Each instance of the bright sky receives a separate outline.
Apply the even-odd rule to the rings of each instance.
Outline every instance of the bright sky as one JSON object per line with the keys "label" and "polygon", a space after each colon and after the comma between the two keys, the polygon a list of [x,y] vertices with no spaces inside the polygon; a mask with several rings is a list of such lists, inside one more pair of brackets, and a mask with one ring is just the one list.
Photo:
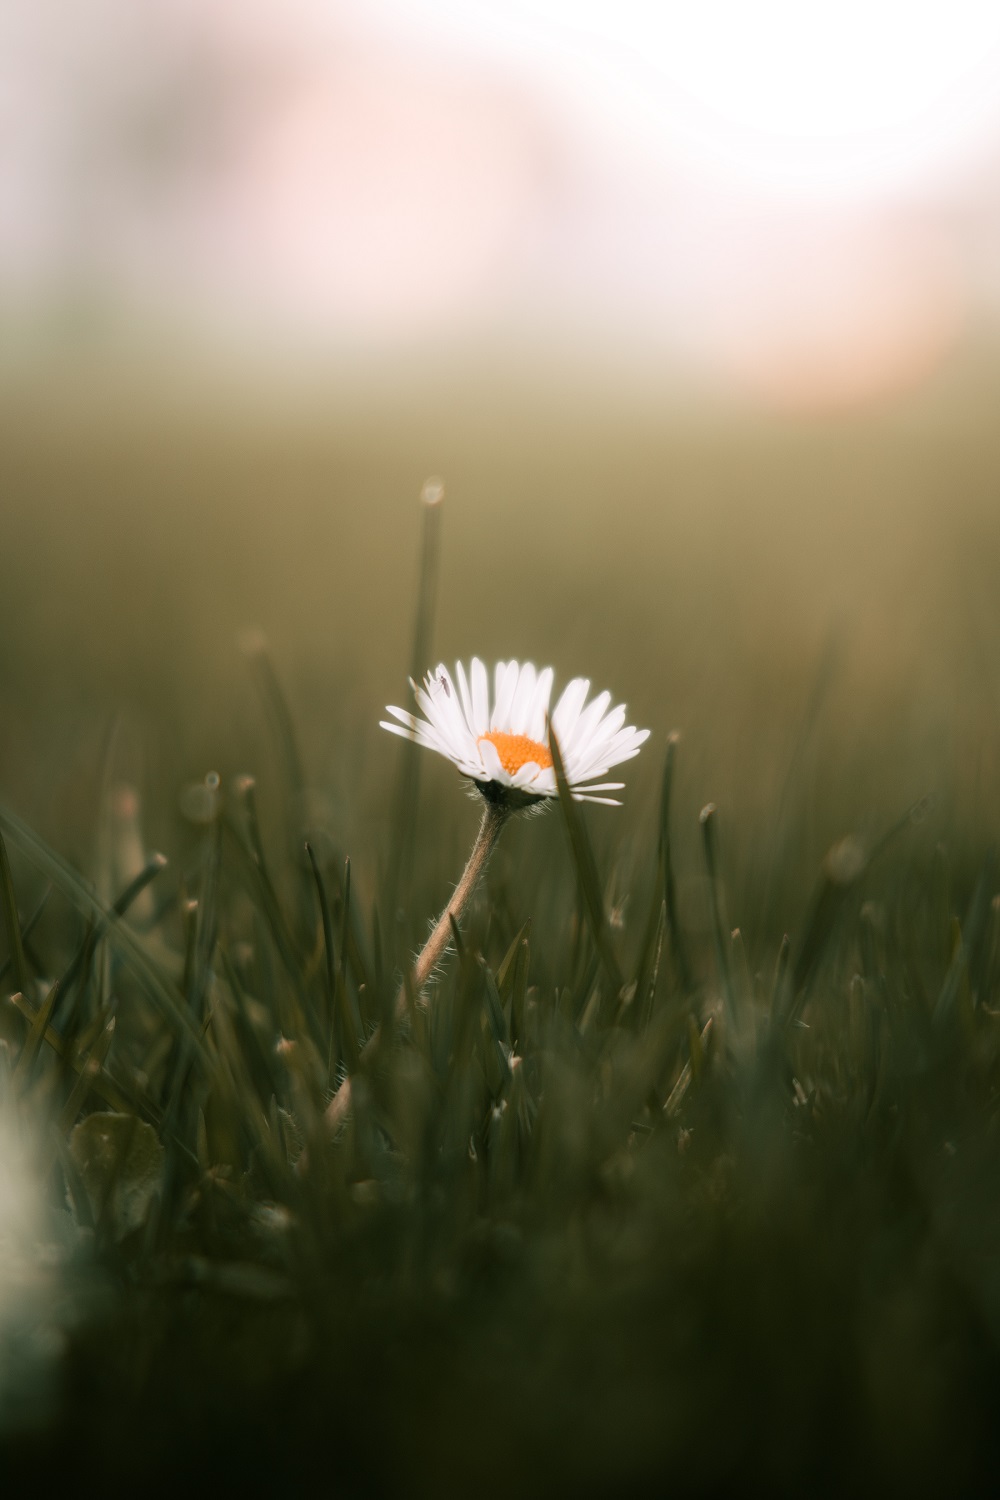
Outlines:
{"label": "bright sky", "polygon": [[375,10],[394,26],[506,57],[590,96],[660,139],[661,145],[768,186],[818,193],[889,188],[946,170],[1000,129],[1000,4],[992,0],[678,0],[373,0]]}
{"label": "bright sky", "polygon": [[342,354],[465,341],[480,349],[502,332],[596,360],[609,341],[780,405],[814,409],[866,401],[915,383],[940,364],[970,321],[1000,307],[1000,0],[407,0],[91,0],[10,0],[0,13],[0,325],[17,308],[82,299],[142,325],[194,330],[197,337],[304,340]]}

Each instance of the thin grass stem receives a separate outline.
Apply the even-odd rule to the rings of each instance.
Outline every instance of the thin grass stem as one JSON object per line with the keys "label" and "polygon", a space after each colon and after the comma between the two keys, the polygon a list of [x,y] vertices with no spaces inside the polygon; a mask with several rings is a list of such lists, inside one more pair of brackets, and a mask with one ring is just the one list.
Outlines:
{"label": "thin grass stem", "polygon": [[[405,741],[401,750],[392,826],[393,836],[387,873],[386,934],[391,938],[397,932],[397,910],[406,904],[413,858],[419,789],[420,759],[419,746]],[[422,522],[417,604],[414,622],[410,668],[411,681],[418,682],[429,666],[439,574],[440,534],[444,488],[439,478],[429,478],[421,490]]]}
{"label": "thin grass stem", "polygon": [[706,864],[708,875],[713,937],[717,964],[727,1011],[730,1021],[735,1023],[737,1016],[727,945],[725,940],[718,885],[718,865],[716,847],[716,806],[709,802],[700,814]]}
{"label": "thin grass stem", "polygon": [[[464,871],[452,895],[410,971],[406,974],[397,994],[394,1010],[395,1019],[402,1019],[408,1011],[408,992],[417,997],[454,938],[453,927],[457,928],[486,869],[504,826],[511,815],[510,809],[501,802],[487,801],[478,833]],[[325,1111],[328,1126],[336,1130],[349,1108],[351,1096],[350,1078],[346,1078]],[[382,1033],[380,1025],[374,1031],[362,1050],[362,1056],[377,1045]]]}

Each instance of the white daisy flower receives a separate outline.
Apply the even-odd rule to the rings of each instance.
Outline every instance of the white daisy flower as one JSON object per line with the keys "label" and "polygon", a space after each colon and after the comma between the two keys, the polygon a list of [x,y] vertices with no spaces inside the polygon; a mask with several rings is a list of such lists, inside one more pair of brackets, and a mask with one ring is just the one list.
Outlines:
{"label": "white daisy flower", "polygon": [[[490,800],[512,805],[525,805],[558,795],[552,756],[548,744],[549,706],[554,677],[551,667],[538,672],[532,663],[501,662],[495,667],[492,709],[487,671],[481,660],[473,658],[468,676],[462,663],[457,663],[454,680],[443,663],[427,676],[422,687],[411,682],[422,718],[396,706],[387,707],[397,723],[381,722],[383,728],[447,757]],[[620,790],[625,783],[595,781],[613,767],[636,756],[651,731],[625,726],[626,709],[622,704],[612,709],[610,693],[602,692],[587,705],[590,681],[575,677],[565,688],[551,714],[551,725],[560,749],[568,782],[575,800],[621,805],[616,799],[594,794]]]}

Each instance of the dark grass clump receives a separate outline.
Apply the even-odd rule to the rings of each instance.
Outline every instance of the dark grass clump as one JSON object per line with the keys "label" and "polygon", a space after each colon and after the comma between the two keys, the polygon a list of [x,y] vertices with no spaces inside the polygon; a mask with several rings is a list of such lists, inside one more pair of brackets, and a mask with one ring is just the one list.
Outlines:
{"label": "dark grass clump", "polygon": [[[702,813],[707,923],[688,930],[679,912],[671,840],[671,790],[676,740],[668,744],[660,823],[628,857],[632,888],[595,856],[581,809],[562,800],[561,878],[502,865],[482,892],[436,981],[397,1018],[395,996],[432,906],[410,828],[398,825],[385,883],[405,908],[360,902],[330,829],[302,827],[290,722],[264,658],[258,658],[285,742],[289,796],[283,848],[265,848],[251,778],[190,788],[176,859],[146,858],[130,794],[116,793],[111,865],[130,874],[109,901],[10,812],[1,815],[3,927],[2,1149],[25,1159],[41,1198],[29,1241],[6,1226],[0,1331],[0,1418],[6,1467],[26,1485],[63,1472],[82,1490],[126,1486],[136,1494],[216,1477],[245,1492],[288,1493],[313,1483],[343,1495],[684,1493],[765,1487],[770,1493],[957,1492],[975,1487],[1000,1455],[1000,1138],[1000,923],[992,862],[951,878],[917,808],[870,846],[848,836],[828,852],[799,930],[757,938],[723,926],[724,849],[712,807]],[[347,1076],[352,1108],[332,1134],[324,1112]]]}

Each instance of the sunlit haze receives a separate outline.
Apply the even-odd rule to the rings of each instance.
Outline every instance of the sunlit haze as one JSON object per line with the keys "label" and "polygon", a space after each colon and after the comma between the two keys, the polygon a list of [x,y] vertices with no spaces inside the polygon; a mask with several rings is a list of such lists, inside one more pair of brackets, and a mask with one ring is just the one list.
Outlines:
{"label": "sunlit haze", "polygon": [[104,0],[83,18],[66,0],[13,0],[0,57],[0,93],[11,128],[0,147],[0,320],[9,333],[69,327],[266,353],[278,345],[335,360],[526,342],[599,369],[602,355],[659,366],[693,387],[720,384],[781,407],[836,407],[908,388],[939,366],[968,330],[992,324],[1000,297],[1000,8],[972,3],[794,5],[770,1],[689,5],[412,0],[250,6]]}
{"label": "sunlit haze", "polygon": [[1000,9],[981,0],[922,0],[850,0],[802,5],[789,0],[709,0],[697,5],[636,0],[536,0],[531,4],[502,4],[495,0],[381,0],[378,8],[401,26],[420,22],[489,54],[504,53],[616,110],[672,151],[697,157],[705,168],[734,172],[761,185],[811,193],[878,190],[940,172],[977,148],[1000,126]]}

